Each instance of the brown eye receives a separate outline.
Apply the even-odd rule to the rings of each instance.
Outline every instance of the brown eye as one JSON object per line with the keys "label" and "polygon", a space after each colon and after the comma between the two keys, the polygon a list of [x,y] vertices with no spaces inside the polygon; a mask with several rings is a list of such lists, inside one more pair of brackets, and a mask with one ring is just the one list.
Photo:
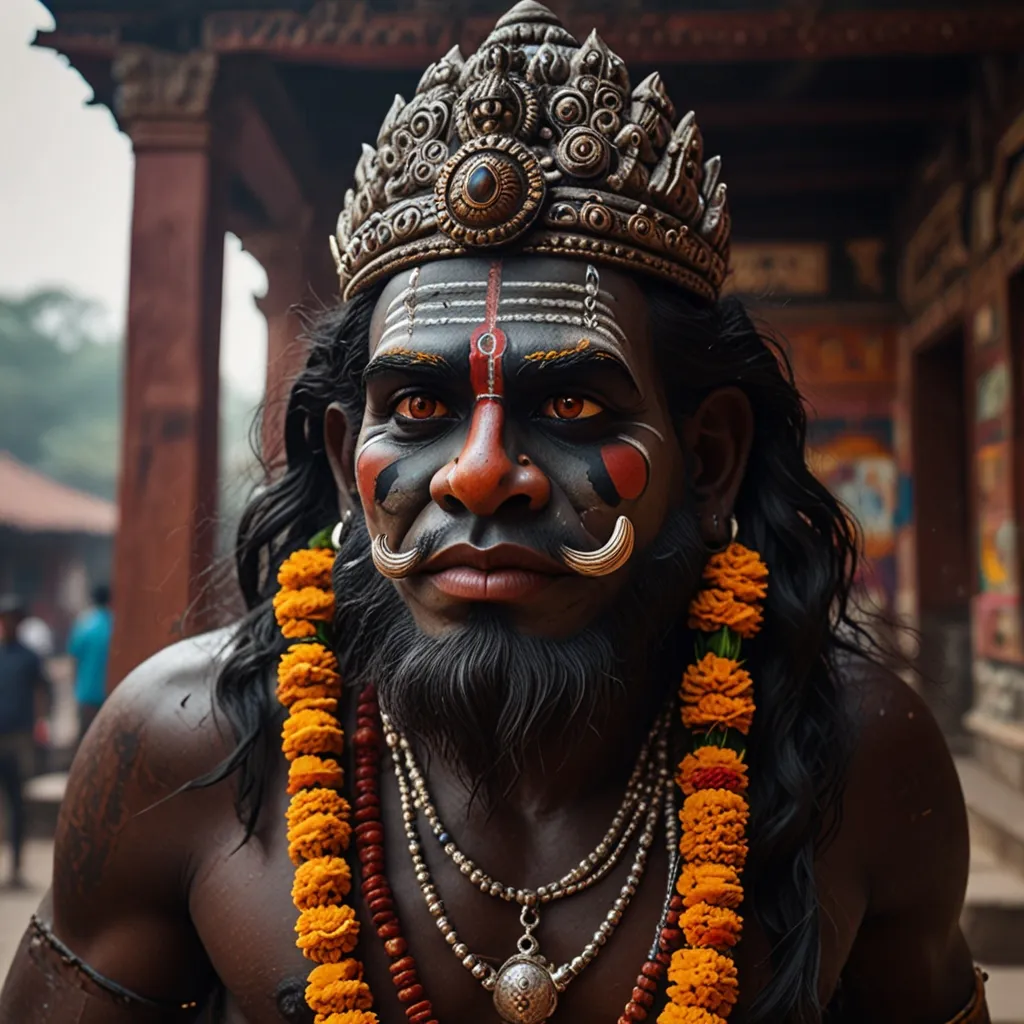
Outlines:
{"label": "brown eye", "polygon": [[426,394],[415,394],[402,399],[395,408],[395,415],[409,419],[420,420],[443,417],[448,415],[448,409],[443,403]]}
{"label": "brown eye", "polygon": [[602,406],[594,401],[576,396],[567,395],[549,399],[545,404],[541,412],[546,417],[564,420],[570,420],[590,418],[598,415],[604,411]]}

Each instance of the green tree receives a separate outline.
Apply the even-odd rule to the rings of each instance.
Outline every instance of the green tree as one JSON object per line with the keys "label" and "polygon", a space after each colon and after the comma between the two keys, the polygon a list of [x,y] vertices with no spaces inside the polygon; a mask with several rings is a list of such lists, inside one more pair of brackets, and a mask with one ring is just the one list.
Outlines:
{"label": "green tree", "polygon": [[21,298],[0,298],[0,449],[7,450],[19,460],[70,485],[108,498],[115,494],[119,447],[122,345],[106,330],[101,306],[58,289],[46,289]]}

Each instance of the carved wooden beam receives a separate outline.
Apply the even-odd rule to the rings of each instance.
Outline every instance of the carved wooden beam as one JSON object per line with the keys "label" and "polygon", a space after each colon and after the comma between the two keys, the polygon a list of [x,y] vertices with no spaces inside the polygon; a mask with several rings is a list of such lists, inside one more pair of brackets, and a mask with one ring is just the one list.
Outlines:
{"label": "carved wooden beam", "polygon": [[760,100],[753,97],[750,101],[694,103],[702,129],[744,129],[752,127],[787,127],[845,125],[914,124],[948,120],[963,100],[956,98],[903,98],[894,96],[876,100],[860,99],[817,100],[803,97],[797,102],[790,100]]}
{"label": "carved wooden beam", "polygon": [[[629,63],[660,64],[731,61],[825,59],[892,55],[1006,52],[1024,49],[1024,9],[978,5],[968,10],[841,11],[816,14],[791,10],[672,13],[659,12],[615,14],[579,7],[566,17],[569,27],[584,35],[595,26],[610,47]],[[446,20],[427,10],[376,15],[363,4],[319,4],[307,15],[288,12],[213,12],[204,21],[204,45],[218,52],[271,52],[285,59],[386,68],[421,68],[456,43],[467,53],[474,50],[494,25],[494,14]]]}
{"label": "carved wooden beam", "polygon": [[[565,17],[569,27],[582,35],[595,26],[608,44],[628,63],[670,65],[676,63],[817,60],[882,56],[1014,52],[1024,49],[1024,7],[977,4],[962,10],[887,10],[818,12],[794,10],[667,13],[630,10],[612,14],[579,4]],[[292,11],[218,11],[206,15],[203,25],[203,46],[221,53],[268,53],[287,60],[388,69],[421,69],[455,44],[472,53],[493,26],[496,14],[444,18],[428,8],[394,13],[375,13],[362,3],[319,3],[307,15]],[[109,14],[62,14],[55,31],[38,33],[36,43],[70,55],[112,55],[120,41],[120,28]]]}

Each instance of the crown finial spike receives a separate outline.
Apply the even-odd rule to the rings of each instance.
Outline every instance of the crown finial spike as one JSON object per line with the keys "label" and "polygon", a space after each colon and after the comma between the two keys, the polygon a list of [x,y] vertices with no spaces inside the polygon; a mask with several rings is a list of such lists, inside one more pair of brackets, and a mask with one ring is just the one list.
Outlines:
{"label": "crown finial spike", "polygon": [[543,23],[560,26],[562,22],[552,10],[536,0],[520,0],[509,11],[498,20],[495,27],[499,29],[518,24],[527,23]]}

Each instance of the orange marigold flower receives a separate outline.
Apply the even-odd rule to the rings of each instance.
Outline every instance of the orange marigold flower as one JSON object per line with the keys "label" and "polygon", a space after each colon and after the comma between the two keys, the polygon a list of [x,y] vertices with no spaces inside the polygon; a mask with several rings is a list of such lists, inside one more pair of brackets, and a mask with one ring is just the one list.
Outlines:
{"label": "orange marigold flower", "polygon": [[718,694],[730,697],[747,697],[753,695],[753,682],[749,673],[740,667],[739,663],[731,659],[720,657],[713,653],[707,653],[697,662],[688,666],[684,673],[680,688],[680,696],[684,703],[694,703],[704,696],[711,694]]}
{"label": "orange marigold flower", "polygon": [[314,1019],[314,1024],[379,1024],[379,1019],[375,1013],[361,1010],[352,1010],[339,1013],[317,1014]]}
{"label": "orange marigold flower", "polygon": [[293,864],[299,865],[305,860],[323,857],[339,856],[347,850],[351,837],[351,824],[347,821],[329,814],[314,814],[297,822],[288,829],[287,836],[289,857]]}
{"label": "orange marigold flower", "polygon": [[702,902],[714,906],[736,908],[742,903],[744,893],[737,870],[728,864],[708,863],[685,864],[676,885],[676,890],[683,898],[684,906],[690,907]]}
{"label": "orange marigold flower", "polygon": [[306,709],[292,712],[284,723],[282,733],[283,741],[282,748],[286,758],[291,761],[304,754],[331,754],[340,755],[344,748],[344,734],[334,716],[323,710]]}
{"label": "orange marigold flower", "polygon": [[698,1007],[726,1017],[737,1001],[739,988],[737,970],[732,960],[712,949],[701,948],[697,949],[680,949],[673,953],[668,970],[669,980],[672,984],[667,993],[674,1004],[683,1007]]}
{"label": "orange marigold flower", "polygon": [[295,926],[298,937],[296,944],[306,957],[318,963],[336,963],[353,950],[357,943],[360,925],[352,906],[338,906],[316,907],[301,912]]}
{"label": "orange marigold flower", "polygon": [[344,781],[344,771],[341,765],[334,761],[324,759],[314,755],[303,755],[295,758],[290,764],[287,791],[291,796],[299,791],[317,785],[334,788],[340,788]]}
{"label": "orange marigold flower", "polygon": [[373,1005],[372,995],[368,986],[362,979],[362,965],[354,959],[346,959],[337,963],[321,964],[309,974],[305,996],[308,1007],[328,1017],[342,1015],[336,1011],[367,1010]]}
{"label": "orange marigold flower", "polygon": [[[320,643],[300,643],[292,645],[281,657],[278,666],[278,700],[287,707],[301,699],[340,698],[342,686],[335,655]],[[311,624],[305,623],[312,629]]]}
{"label": "orange marigold flower", "polygon": [[679,1005],[670,1001],[657,1019],[657,1024],[724,1024],[724,1018],[701,1008],[694,1006]]}
{"label": "orange marigold flower", "polygon": [[329,622],[333,616],[334,606],[334,596],[332,592],[314,587],[307,587],[300,590],[279,590],[272,600],[277,621],[282,628],[287,621],[296,619]]}
{"label": "orange marigold flower", "polygon": [[703,696],[696,704],[685,704],[681,711],[682,722],[687,728],[704,731],[716,728],[732,728],[745,735],[750,731],[755,710],[754,701],[750,697],[738,698],[727,697],[717,694]]}
{"label": "orange marigold flower", "polygon": [[693,946],[721,949],[731,948],[739,942],[742,932],[742,919],[733,909],[725,907],[716,907],[702,902],[687,908],[680,916],[679,923],[688,943]]}
{"label": "orange marigold flower", "polygon": [[299,865],[294,876],[292,892],[293,901],[298,909],[305,910],[315,906],[339,904],[350,891],[352,878],[349,866],[343,858],[334,856],[312,858]]}
{"label": "orange marigold flower", "polygon": [[332,585],[331,577],[335,554],[331,548],[321,549],[301,549],[292,553],[282,564],[278,571],[277,580],[281,587],[296,590],[312,587],[323,589],[330,589]]}
{"label": "orange marigold flower", "polygon": [[711,588],[731,592],[736,600],[751,604],[765,599],[767,592],[768,568],[757,553],[733,541],[724,551],[712,555],[705,567],[702,576]]}
{"label": "orange marigold flower", "polygon": [[293,714],[308,710],[314,710],[327,712],[336,717],[336,713],[339,701],[335,698],[321,697],[316,698],[304,698],[299,700],[292,704],[290,709]]}
{"label": "orange marigold flower", "polygon": [[701,790],[687,797],[678,815],[683,829],[679,850],[688,863],[720,863],[739,868],[745,863],[747,848],[745,832],[750,812],[747,803],[739,794],[724,790]]}
{"label": "orange marigold flower", "polygon": [[312,623],[303,619],[287,619],[283,621],[278,618],[278,624],[284,637],[288,639],[302,640],[316,636],[316,628]]}
{"label": "orange marigold flower", "polygon": [[[705,745],[696,748],[692,753],[686,755],[680,763],[675,780],[685,795],[690,795],[699,789],[730,789],[737,792],[744,792],[748,785],[747,768],[740,755],[730,748],[711,745]],[[715,784],[718,779],[722,780],[720,784]]]}
{"label": "orange marigold flower", "polygon": [[350,820],[351,812],[350,803],[334,789],[303,789],[292,796],[286,813],[286,817],[289,827],[293,827],[315,814],[325,814],[332,815],[344,821]]}
{"label": "orange marigold flower", "polygon": [[753,637],[760,629],[763,619],[763,613],[759,606],[744,603],[735,599],[729,591],[712,588],[706,588],[700,590],[690,606],[688,624],[691,629],[697,629],[707,632],[716,632],[726,626],[743,638]]}

